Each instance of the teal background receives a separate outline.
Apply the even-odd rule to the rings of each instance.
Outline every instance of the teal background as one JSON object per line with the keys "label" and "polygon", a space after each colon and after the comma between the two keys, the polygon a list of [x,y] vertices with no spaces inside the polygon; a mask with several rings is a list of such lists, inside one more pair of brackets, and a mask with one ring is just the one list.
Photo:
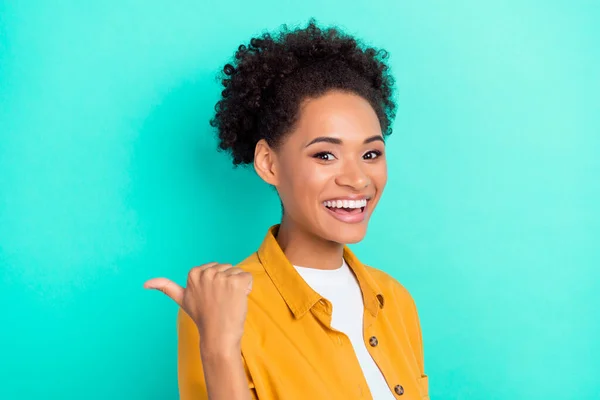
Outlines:
{"label": "teal background", "polygon": [[363,261],[389,272],[411,291],[420,310],[431,399],[600,399],[600,329],[598,284],[600,280],[600,4],[596,1],[287,1],[178,2],[115,0],[72,2],[17,1],[0,3],[0,341],[0,399],[177,399],[175,304],[158,293],[143,291],[144,280],[163,275],[184,283],[189,268],[213,260],[236,263],[256,249],[270,225],[278,222],[280,208],[276,195],[249,170],[233,169],[226,155],[215,151],[216,143],[208,123],[220,90],[215,75],[240,44],[266,29],[306,22],[311,15],[324,24],[337,24],[371,44],[388,49],[397,84],[399,111],[388,145],[390,181],[365,241],[353,247]]}

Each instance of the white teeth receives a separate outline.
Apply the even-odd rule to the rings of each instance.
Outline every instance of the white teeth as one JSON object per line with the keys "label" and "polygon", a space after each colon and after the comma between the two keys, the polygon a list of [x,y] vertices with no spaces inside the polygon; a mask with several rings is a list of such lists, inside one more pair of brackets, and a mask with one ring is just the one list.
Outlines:
{"label": "white teeth", "polygon": [[366,207],[367,203],[366,198],[361,200],[337,200],[327,201],[323,202],[323,205],[330,208],[359,208]]}

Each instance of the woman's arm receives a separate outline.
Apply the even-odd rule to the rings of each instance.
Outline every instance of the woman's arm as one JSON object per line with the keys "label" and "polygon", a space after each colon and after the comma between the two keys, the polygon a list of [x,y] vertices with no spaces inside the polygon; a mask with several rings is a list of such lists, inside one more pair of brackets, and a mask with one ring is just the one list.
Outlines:
{"label": "woman's arm", "polygon": [[257,400],[252,381],[239,350],[235,351],[216,351],[220,347],[201,341],[198,330],[194,322],[181,308],[178,314],[177,328],[178,336],[178,379],[180,396],[180,400],[218,400],[222,398],[231,399],[238,399],[233,395],[216,393],[221,390],[239,390],[242,394],[247,392],[249,397],[239,397],[243,399],[250,399]]}
{"label": "woman's arm", "polygon": [[220,349],[219,344],[212,345],[208,342],[204,347],[201,343],[200,350],[201,357],[204,368],[204,374],[209,400],[252,400],[242,360],[240,349]]}
{"label": "woman's arm", "polygon": [[159,290],[176,302],[181,307],[178,315],[179,357],[178,371],[180,380],[180,394],[182,400],[251,400],[250,390],[254,387],[249,384],[250,379],[246,380],[241,350],[241,345],[248,306],[248,296],[252,289],[252,275],[231,265],[212,262],[191,269],[188,275],[186,288],[166,278],[154,278],[145,282],[144,288]]}

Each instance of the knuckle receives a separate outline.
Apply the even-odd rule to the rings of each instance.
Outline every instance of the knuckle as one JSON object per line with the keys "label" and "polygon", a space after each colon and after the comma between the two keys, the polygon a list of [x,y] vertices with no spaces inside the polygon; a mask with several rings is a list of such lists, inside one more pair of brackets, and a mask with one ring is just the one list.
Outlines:
{"label": "knuckle", "polygon": [[205,282],[211,282],[218,278],[219,276],[219,271],[217,267],[217,265],[214,266],[206,269],[202,271],[201,276],[202,274],[201,279]]}
{"label": "knuckle", "polygon": [[193,282],[195,280],[196,274],[193,269],[188,272],[187,279],[188,282]]}
{"label": "knuckle", "polygon": [[212,262],[201,265],[200,265],[194,268],[197,272],[199,275],[212,268],[216,263],[215,262]]}
{"label": "knuckle", "polygon": [[193,280],[197,279],[197,278],[201,272],[200,267],[195,267],[191,269],[190,270],[188,273],[188,280]]}
{"label": "knuckle", "polygon": [[251,279],[251,275],[249,273],[245,272],[241,272],[231,276],[234,281],[236,285],[245,285]]}
{"label": "knuckle", "polygon": [[219,272],[224,272],[229,270],[233,268],[234,267],[230,264],[220,264],[216,266],[216,267]]}
{"label": "knuckle", "polygon": [[245,280],[250,279],[252,278],[252,274],[248,272],[244,271],[239,274],[239,275],[245,279]]}

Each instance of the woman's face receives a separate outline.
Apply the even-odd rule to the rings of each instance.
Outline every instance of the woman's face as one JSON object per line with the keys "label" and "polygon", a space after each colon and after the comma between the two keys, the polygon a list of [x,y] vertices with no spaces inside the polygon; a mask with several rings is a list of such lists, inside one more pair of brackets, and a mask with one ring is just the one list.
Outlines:
{"label": "woman's face", "polygon": [[379,120],[370,103],[358,95],[339,91],[331,91],[320,97],[306,100],[301,106],[298,123],[272,156],[272,180],[283,202],[286,218],[307,232],[337,243],[356,243],[364,237],[370,217],[384,189],[387,179],[387,169],[384,144]]}

